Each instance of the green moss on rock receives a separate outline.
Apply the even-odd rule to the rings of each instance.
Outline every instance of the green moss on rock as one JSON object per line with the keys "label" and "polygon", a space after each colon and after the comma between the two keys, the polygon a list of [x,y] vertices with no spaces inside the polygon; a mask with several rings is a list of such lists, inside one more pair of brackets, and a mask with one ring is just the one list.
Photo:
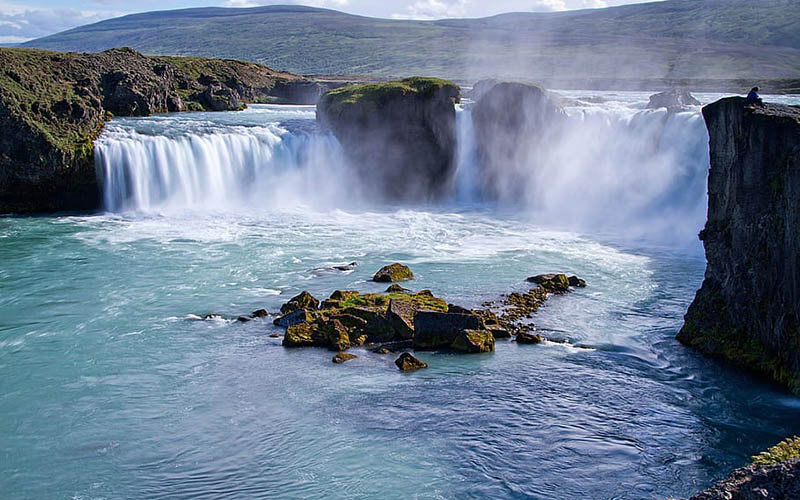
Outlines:
{"label": "green moss on rock", "polygon": [[410,280],[414,277],[413,273],[409,267],[399,263],[395,263],[382,267],[373,277],[373,281],[378,282],[396,282]]}
{"label": "green moss on rock", "polygon": [[787,439],[752,458],[752,463],[755,465],[767,466],[780,464],[789,460],[800,459],[800,437],[795,436]]}

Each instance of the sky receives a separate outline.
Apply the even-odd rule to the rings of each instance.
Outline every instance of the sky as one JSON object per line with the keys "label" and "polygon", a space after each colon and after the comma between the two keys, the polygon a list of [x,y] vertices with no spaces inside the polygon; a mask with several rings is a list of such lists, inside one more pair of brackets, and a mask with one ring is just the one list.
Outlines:
{"label": "sky", "polygon": [[131,13],[158,10],[213,6],[228,7],[250,7],[273,4],[302,4],[330,8],[350,13],[375,17],[403,19],[435,19],[459,17],[482,17],[505,12],[542,12],[589,8],[597,8],[642,2],[642,0],[416,0],[284,0],[277,1],[263,0],[13,0],[9,2],[0,0],[0,43],[16,43],[44,36],[82,25]]}

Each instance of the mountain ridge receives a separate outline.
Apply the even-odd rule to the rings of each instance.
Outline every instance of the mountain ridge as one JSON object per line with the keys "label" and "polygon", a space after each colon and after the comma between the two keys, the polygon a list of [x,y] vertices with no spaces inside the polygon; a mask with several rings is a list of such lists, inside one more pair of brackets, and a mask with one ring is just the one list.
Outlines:
{"label": "mountain ridge", "polygon": [[753,5],[745,0],[669,1],[550,13],[506,13],[484,18],[448,19],[428,21],[373,18],[314,7],[283,5],[242,8],[209,7],[140,13],[98,22],[25,43],[23,46],[65,51],[100,51],[125,45],[151,55],[182,55],[241,59],[300,74],[358,74],[387,77],[414,74],[432,74],[465,81],[489,76],[535,79],[558,78],[795,78],[800,76],[800,16],[790,0],[765,0]]}

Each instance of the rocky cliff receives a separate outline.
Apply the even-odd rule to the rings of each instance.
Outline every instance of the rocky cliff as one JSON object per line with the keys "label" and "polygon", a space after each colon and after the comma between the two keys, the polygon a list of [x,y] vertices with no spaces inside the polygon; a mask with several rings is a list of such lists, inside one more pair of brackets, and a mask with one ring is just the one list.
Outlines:
{"label": "rocky cliff", "polygon": [[776,105],[761,107],[746,106],[744,98],[726,98],[704,107],[703,113],[710,135],[709,209],[706,227],[701,233],[708,263],[704,282],[689,309],[678,337],[680,341],[709,355],[722,358],[779,382],[800,393],[800,108]]}
{"label": "rocky cliff", "polygon": [[490,81],[476,84],[478,99],[472,111],[483,192],[495,198],[518,199],[523,197],[530,169],[536,168],[538,153],[551,135],[558,132],[566,116],[556,100],[543,89],[532,85],[506,82],[498,83]]}
{"label": "rocky cliff", "polygon": [[9,213],[69,210],[91,210],[99,207],[100,197],[93,163],[93,142],[110,116],[143,116],[159,112],[205,110],[239,110],[248,102],[315,103],[323,88],[314,82],[294,75],[276,72],[257,64],[226,60],[166,57],[146,57],[130,49],[116,49],[96,54],[59,53],[37,50],[0,48],[0,213]]}
{"label": "rocky cliff", "polygon": [[424,200],[437,197],[446,189],[454,171],[456,147],[455,103],[460,102],[460,90],[454,83],[430,78],[410,78],[405,80],[373,84],[354,85],[331,91],[322,96],[317,107],[317,118],[320,125],[331,130],[343,146],[345,153],[360,173],[365,185],[373,186],[374,195],[399,200]]}

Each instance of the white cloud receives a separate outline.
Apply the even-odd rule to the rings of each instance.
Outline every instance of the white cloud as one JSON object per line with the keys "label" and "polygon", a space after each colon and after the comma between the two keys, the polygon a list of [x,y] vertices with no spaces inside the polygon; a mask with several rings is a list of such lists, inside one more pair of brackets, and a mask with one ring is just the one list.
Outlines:
{"label": "white cloud", "polygon": [[608,7],[608,3],[606,1],[602,0],[583,0],[583,7],[586,8],[604,8]]}
{"label": "white cloud", "polygon": [[531,10],[535,12],[543,12],[562,11],[568,8],[564,0],[534,0]]}
{"label": "white cloud", "polygon": [[242,8],[255,7],[279,3],[284,4],[298,4],[315,7],[319,7],[342,8],[347,6],[350,0],[284,0],[279,2],[268,0],[227,0],[221,4],[225,7],[235,7]]}
{"label": "white cloud", "polygon": [[0,3],[0,43],[17,43],[44,36],[72,28],[76,26],[92,23],[111,17],[121,15],[117,12],[107,12],[85,11],[67,8],[51,9],[33,8],[16,4]]}
{"label": "white cloud", "polygon": [[400,19],[409,19],[426,20],[463,17],[467,15],[467,8],[468,0],[418,0],[407,8],[407,12],[393,14],[391,18]]}

